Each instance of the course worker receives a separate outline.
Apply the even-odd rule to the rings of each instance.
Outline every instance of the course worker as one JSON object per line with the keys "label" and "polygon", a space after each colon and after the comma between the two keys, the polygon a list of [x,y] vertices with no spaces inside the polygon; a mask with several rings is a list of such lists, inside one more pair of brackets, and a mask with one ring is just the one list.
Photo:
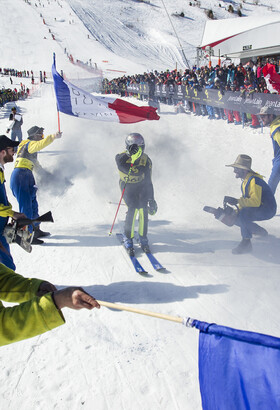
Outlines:
{"label": "course worker", "polygon": [[[42,168],[37,158],[37,153],[52,143],[56,138],[61,138],[62,134],[61,132],[51,134],[44,138],[44,128],[36,126],[32,126],[27,132],[28,134],[28,139],[22,141],[19,145],[14,169],[11,176],[10,185],[12,191],[18,202],[20,211],[24,213],[29,219],[36,219],[39,215],[38,211],[37,188],[33,172],[33,170],[38,171]],[[37,245],[44,243],[40,238],[51,235],[50,234],[41,230],[39,224],[35,225],[34,234],[32,244]],[[29,226],[30,234],[33,230],[32,226]]]}
{"label": "course worker", "polygon": [[234,163],[226,166],[233,167],[236,178],[240,178],[242,181],[241,188],[242,196],[238,199],[228,196],[224,196],[224,202],[237,207],[237,219],[235,224],[240,226],[242,239],[238,246],[232,250],[232,254],[242,254],[251,252],[252,248],[251,239],[253,234],[261,236],[267,236],[267,231],[252,221],[270,220],[276,213],[276,202],[272,191],[268,184],[264,181],[262,176],[251,169],[252,159],[250,156],[244,154],[240,154]]}
{"label": "course worker", "polygon": [[18,141],[21,142],[22,140],[22,131],[21,127],[23,123],[23,118],[21,114],[17,113],[17,109],[16,107],[12,107],[10,116],[9,117],[10,124],[9,125],[7,129],[7,132],[8,134],[11,129],[11,138],[14,142],[18,137]]}
{"label": "course worker", "polygon": [[[52,284],[46,281],[34,278],[26,278],[16,273],[4,265],[0,263],[0,346],[6,345],[36,336],[51,330],[65,323],[65,319],[61,310],[66,307],[77,310],[85,308],[90,310],[94,308],[101,308],[97,301],[80,287],[69,287],[59,290]],[[14,306],[4,307],[1,301],[13,303],[18,303]]]}
{"label": "course worker", "polygon": [[11,205],[8,200],[5,185],[5,181],[4,168],[5,164],[9,162],[13,162],[13,157],[15,153],[15,148],[19,145],[19,141],[14,141],[10,139],[5,135],[0,135],[0,263],[2,263],[9,268],[14,269],[16,268],[12,257],[10,251],[10,247],[4,235],[4,231],[10,217],[15,220],[26,217],[25,213],[20,213],[13,210]]}
{"label": "course worker", "polygon": [[272,169],[271,174],[269,178],[268,183],[273,193],[275,194],[278,184],[280,180],[280,116],[277,116],[269,112],[269,108],[267,106],[260,109],[259,115],[264,126],[270,126],[270,136],[272,140],[273,149],[274,153],[274,157],[272,161]]}

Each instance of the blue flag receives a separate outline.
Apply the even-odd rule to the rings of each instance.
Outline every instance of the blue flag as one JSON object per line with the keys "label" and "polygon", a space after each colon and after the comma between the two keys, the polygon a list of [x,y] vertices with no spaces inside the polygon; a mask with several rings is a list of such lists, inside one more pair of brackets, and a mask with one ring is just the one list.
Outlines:
{"label": "blue flag", "polygon": [[280,339],[272,336],[234,329],[194,320],[192,325],[200,330],[199,343],[199,378],[203,410],[280,410]]}

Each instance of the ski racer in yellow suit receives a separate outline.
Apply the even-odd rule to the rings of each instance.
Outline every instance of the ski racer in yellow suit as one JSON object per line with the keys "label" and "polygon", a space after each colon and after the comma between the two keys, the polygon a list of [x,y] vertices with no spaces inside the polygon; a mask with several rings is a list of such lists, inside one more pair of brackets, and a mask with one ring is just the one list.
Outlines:
{"label": "ski racer in yellow suit", "polygon": [[153,216],[157,211],[157,205],[154,199],[154,191],[151,177],[152,171],[152,162],[148,155],[144,153],[145,144],[144,139],[141,134],[133,133],[126,138],[126,151],[116,155],[116,161],[120,177],[120,187],[122,191],[125,187],[124,196],[124,200],[128,208],[125,221],[124,232],[124,245],[131,256],[134,255],[133,241],[135,220],[139,212],[139,221],[138,230],[140,243],[144,252],[150,252],[147,236],[148,226],[148,213]]}

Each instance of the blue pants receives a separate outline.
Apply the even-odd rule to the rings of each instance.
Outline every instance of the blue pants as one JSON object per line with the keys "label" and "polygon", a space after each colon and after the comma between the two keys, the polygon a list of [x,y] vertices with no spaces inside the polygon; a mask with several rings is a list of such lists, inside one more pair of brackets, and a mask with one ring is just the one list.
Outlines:
{"label": "blue pants", "polygon": [[276,211],[276,206],[266,207],[261,206],[259,207],[246,207],[241,209],[239,213],[237,218],[236,225],[240,226],[241,230],[241,234],[242,238],[252,238],[252,233],[256,224],[253,223],[253,221],[269,220],[275,215]]}
{"label": "blue pants", "polygon": [[215,109],[211,106],[206,105],[206,107],[208,114],[211,119],[214,118],[215,118],[214,110]]}
{"label": "blue pants", "polygon": [[20,143],[22,140],[22,132],[21,128],[19,129],[12,129],[11,135],[11,139],[14,141],[15,141],[17,136],[18,139]]}
{"label": "blue pants", "polygon": [[[36,196],[37,188],[35,184],[35,180],[32,171],[26,168],[15,168],[11,174],[10,185],[12,191],[18,202],[19,206],[19,211],[24,214],[30,219],[34,219],[39,216],[38,211],[38,204]],[[28,226],[31,233],[33,230],[32,226]]]}
{"label": "blue pants", "polygon": [[270,187],[274,195],[277,188],[278,184],[280,180],[280,163],[278,162],[274,164],[273,165],[270,177],[269,176],[268,184]]}
{"label": "blue pants", "polygon": [[9,245],[6,240],[6,238],[2,235],[0,235],[0,262],[9,268],[15,271],[16,267],[13,261],[13,259],[10,253],[10,249]]}

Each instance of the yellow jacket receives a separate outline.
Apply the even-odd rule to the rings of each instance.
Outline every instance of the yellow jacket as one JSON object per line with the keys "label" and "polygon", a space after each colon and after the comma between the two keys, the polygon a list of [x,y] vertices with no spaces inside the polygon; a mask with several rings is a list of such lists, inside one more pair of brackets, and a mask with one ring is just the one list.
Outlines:
{"label": "yellow jacket", "polygon": [[[12,211],[12,206],[8,201],[4,183],[5,183],[5,179],[4,172],[2,168],[0,168],[0,217],[4,218],[9,217],[13,217],[14,213],[13,209]],[[7,221],[6,222],[5,220],[4,225],[0,223],[1,227],[0,232],[2,227],[3,229]]]}
{"label": "yellow jacket", "polygon": [[274,209],[276,205],[274,196],[270,188],[261,175],[257,173],[253,172],[248,172],[244,180],[241,185],[242,197],[238,201],[238,208],[240,209],[248,207],[257,208],[264,207]]}
{"label": "yellow jacket", "polygon": [[0,263],[0,299],[3,301],[20,303],[18,305],[10,307],[4,307],[0,301],[0,346],[6,345],[15,342],[36,336],[50,330],[63,324],[65,320],[60,310],[57,309],[52,299],[51,292],[41,297],[37,297],[36,293],[40,285],[43,281],[35,278],[31,279],[25,278]]}
{"label": "yellow jacket", "polygon": [[18,147],[18,151],[17,158],[15,162],[15,168],[25,168],[33,170],[34,166],[38,164],[37,156],[37,152],[41,150],[51,144],[55,140],[55,135],[52,134],[38,141],[30,140],[28,139],[21,142]]}
{"label": "yellow jacket", "polygon": [[272,141],[273,149],[274,153],[273,164],[276,163],[279,165],[280,161],[280,116],[277,116],[270,126],[270,134]]}

